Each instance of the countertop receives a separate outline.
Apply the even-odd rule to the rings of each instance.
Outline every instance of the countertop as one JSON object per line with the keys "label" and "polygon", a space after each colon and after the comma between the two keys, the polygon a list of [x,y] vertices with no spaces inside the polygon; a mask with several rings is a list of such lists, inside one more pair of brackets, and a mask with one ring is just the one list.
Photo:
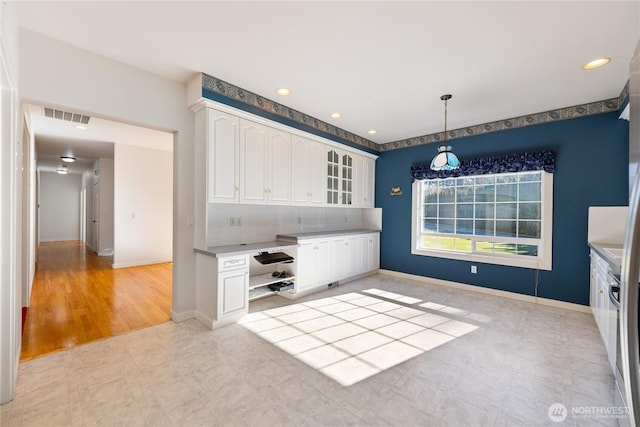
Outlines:
{"label": "countertop", "polygon": [[298,233],[285,234],[277,236],[277,239],[281,241],[296,242],[307,239],[345,235],[359,234],[376,233],[380,232],[380,230],[366,229],[353,229],[349,230],[323,231],[314,232]]}
{"label": "countertop", "polygon": [[279,240],[274,241],[253,243],[232,245],[220,246],[212,246],[205,249],[194,249],[195,252],[219,258],[228,256],[250,254],[256,254],[259,252],[269,252],[278,249],[280,250],[296,248],[299,244],[289,241]]}
{"label": "countertop", "polygon": [[588,242],[589,246],[612,267],[614,273],[619,275],[621,268],[621,252],[623,248],[623,245],[619,243],[595,242]]}

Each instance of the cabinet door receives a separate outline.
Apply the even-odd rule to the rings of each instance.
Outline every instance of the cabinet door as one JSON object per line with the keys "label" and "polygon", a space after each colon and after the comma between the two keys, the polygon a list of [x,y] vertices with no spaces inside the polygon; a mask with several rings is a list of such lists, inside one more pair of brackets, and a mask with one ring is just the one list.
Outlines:
{"label": "cabinet door", "polygon": [[380,267],[380,243],[379,239],[380,239],[379,233],[371,233],[369,236],[370,254],[369,252],[370,262],[370,267],[371,267],[369,271],[374,270],[378,270]]}
{"label": "cabinet door", "polygon": [[326,205],[325,200],[326,178],[325,161],[324,163],[325,154],[325,150],[322,144],[310,141],[309,151],[310,155],[309,161],[310,167],[309,190],[309,202],[311,205],[322,206]]}
{"label": "cabinet door", "polygon": [[340,174],[341,178],[340,183],[340,204],[342,205],[349,206],[353,204],[353,155],[348,153],[341,154],[341,161]]}
{"label": "cabinet door", "polygon": [[353,276],[359,274],[361,266],[360,260],[359,239],[359,235],[346,235],[345,238],[345,257],[346,261],[345,276],[348,277]]}
{"label": "cabinet door", "polygon": [[301,291],[313,287],[314,269],[315,264],[314,255],[314,242],[304,242],[306,243],[301,243],[297,249],[296,266],[296,275],[295,286],[297,291]]}
{"label": "cabinet door", "polygon": [[365,207],[365,180],[365,169],[364,158],[360,156],[354,155],[353,158],[353,206],[358,207]]}
{"label": "cabinet door", "polygon": [[375,207],[375,159],[367,158],[363,158],[363,174],[358,178],[363,180],[362,186],[363,192],[363,207]]}
{"label": "cabinet door", "polygon": [[219,295],[221,304],[219,312],[223,316],[247,309],[248,291],[248,281],[249,273],[247,269],[240,269],[221,273],[218,276]]}
{"label": "cabinet door", "polygon": [[248,203],[265,204],[267,201],[268,184],[267,186],[267,127],[247,120],[242,119],[240,122],[240,203]]}
{"label": "cabinet door", "polygon": [[317,241],[314,248],[314,258],[315,262],[314,275],[314,285],[325,285],[331,282],[330,271],[330,260],[329,256],[330,252],[330,248],[329,239]]}
{"label": "cabinet door", "polygon": [[208,115],[207,155],[208,159],[208,166],[207,170],[208,182],[207,194],[209,202],[225,202],[232,203],[239,202],[239,142],[238,137],[239,119],[231,115],[213,110],[209,110]]}
{"label": "cabinet door", "polygon": [[346,277],[346,253],[345,238],[341,236],[330,239],[330,243],[331,249],[330,255],[331,269],[331,280],[333,281],[342,279]]}
{"label": "cabinet door", "polygon": [[285,132],[274,129],[269,129],[268,136],[269,147],[268,160],[268,189],[267,194],[269,203],[287,205],[291,203],[292,157],[292,146],[291,135]]}

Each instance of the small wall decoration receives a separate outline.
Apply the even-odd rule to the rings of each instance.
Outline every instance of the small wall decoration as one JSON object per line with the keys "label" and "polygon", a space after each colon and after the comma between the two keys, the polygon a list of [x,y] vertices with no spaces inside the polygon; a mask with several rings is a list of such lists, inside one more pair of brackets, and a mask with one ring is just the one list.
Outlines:
{"label": "small wall decoration", "polygon": [[399,187],[392,187],[390,193],[391,196],[397,196],[402,195],[402,192],[401,187],[397,186]]}

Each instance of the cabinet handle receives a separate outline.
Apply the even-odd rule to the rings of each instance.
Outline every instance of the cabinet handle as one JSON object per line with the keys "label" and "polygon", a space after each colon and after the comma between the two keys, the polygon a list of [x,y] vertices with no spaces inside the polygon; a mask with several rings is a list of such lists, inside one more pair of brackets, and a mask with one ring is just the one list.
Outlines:
{"label": "cabinet handle", "polygon": [[603,290],[599,290],[599,293],[602,294],[605,292]]}

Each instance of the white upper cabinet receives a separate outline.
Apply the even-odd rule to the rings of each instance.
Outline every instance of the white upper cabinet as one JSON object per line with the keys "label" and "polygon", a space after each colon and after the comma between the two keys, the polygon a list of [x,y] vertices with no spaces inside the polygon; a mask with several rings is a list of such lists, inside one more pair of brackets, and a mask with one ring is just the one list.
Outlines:
{"label": "white upper cabinet", "polygon": [[[266,204],[308,206],[374,207],[373,198],[375,158],[362,151],[337,147],[331,142],[316,141],[313,136],[305,137],[295,130],[289,132],[280,125],[258,118],[253,119],[242,113],[232,114],[221,110],[206,107],[206,164],[206,186],[207,202],[219,203]],[[204,117],[197,112],[197,130],[204,128]],[[195,154],[204,157],[203,149]],[[205,135],[198,130],[197,135]]]}
{"label": "white upper cabinet", "polygon": [[267,135],[268,131],[268,127],[241,118],[240,126],[240,203],[255,203],[260,204],[267,203],[268,186],[267,179],[267,143],[268,139]]}
{"label": "white upper cabinet", "polygon": [[324,195],[325,191],[325,187],[324,183],[326,176],[324,158],[324,147],[322,144],[294,135],[292,139],[292,195],[291,202],[295,205],[315,205],[320,206],[325,205]]}
{"label": "white upper cabinet", "polygon": [[357,207],[374,207],[374,196],[375,184],[374,180],[375,172],[375,160],[370,158],[356,155],[354,158],[354,163],[353,172],[354,176],[353,189],[353,205]]}
{"label": "white upper cabinet", "polygon": [[291,201],[292,173],[292,140],[291,135],[283,131],[270,128],[268,132],[268,154],[267,158],[268,162],[267,168],[268,174],[268,202],[274,204],[289,205]]}
{"label": "white upper cabinet", "polygon": [[209,202],[218,202],[237,203],[239,199],[239,126],[239,118],[229,114],[210,109],[208,109],[208,129],[207,138],[208,178],[207,197]]}
{"label": "white upper cabinet", "polygon": [[353,205],[354,175],[354,154],[349,152],[344,152],[328,146],[326,157],[327,182],[326,201],[327,205],[334,205],[349,206]]}

